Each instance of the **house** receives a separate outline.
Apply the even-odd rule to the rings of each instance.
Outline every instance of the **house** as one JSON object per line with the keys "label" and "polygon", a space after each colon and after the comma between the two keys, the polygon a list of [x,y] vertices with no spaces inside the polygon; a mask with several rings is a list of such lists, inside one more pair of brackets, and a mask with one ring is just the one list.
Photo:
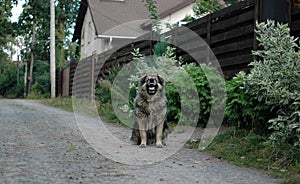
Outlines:
{"label": "house", "polygon": [[[80,49],[80,59],[83,59],[93,54],[99,54],[107,50],[112,48],[125,41],[132,40],[150,31],[150,27],[149,14],[144,5],[146,3],[141,0],[81,0],[81,2],[75,28],[72,41],[77,41],[79,47],[78,50],[78,55]],[[168,23],[173,24],[177,23],[188,15],[193,16],[193,5],[196,0],[157,0],[158,12],[162,23]]]}

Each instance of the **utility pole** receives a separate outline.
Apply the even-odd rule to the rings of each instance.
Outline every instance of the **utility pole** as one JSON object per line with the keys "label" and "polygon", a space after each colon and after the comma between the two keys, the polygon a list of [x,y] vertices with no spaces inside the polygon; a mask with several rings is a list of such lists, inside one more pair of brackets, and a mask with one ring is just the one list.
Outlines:
{"label": "utility pole", "polygon": [[56,83],[55,76],[55,67],[56,69],[55,62],[55,7],[54,0],[50,0],[50,69],[51,87],[51,98],[55,98],[56,97],[55,86],[55,81]]}

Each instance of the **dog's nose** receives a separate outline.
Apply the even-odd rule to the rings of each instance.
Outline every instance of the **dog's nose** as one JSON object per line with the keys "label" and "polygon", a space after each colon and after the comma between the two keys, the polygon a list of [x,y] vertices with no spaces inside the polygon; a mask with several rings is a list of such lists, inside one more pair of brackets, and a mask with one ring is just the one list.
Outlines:
{"label": "dog's nose", "polygon": [[157,81],[154,79],[149,79],[148,81],[148,85],[153,84],[151,85],[156,85]]}

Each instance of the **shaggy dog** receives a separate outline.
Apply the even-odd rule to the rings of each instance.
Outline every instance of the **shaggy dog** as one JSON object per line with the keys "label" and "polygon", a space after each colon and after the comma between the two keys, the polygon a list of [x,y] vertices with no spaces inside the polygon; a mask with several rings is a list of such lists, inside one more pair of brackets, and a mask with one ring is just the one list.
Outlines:
{"label": "shaggy dog", "polygon": [[166,119],[167,107],[167,99],[165,95],[164,79],[158,75],[146,75],[141,78],[139,86],[139,91],[135,99],[135,122],[133,126],[132,135],[131,139],[142,148],[144,148],[150,144],[156,143],[156,147],[161,148],[166,145],[164,141],[168,134],[168,127]]}

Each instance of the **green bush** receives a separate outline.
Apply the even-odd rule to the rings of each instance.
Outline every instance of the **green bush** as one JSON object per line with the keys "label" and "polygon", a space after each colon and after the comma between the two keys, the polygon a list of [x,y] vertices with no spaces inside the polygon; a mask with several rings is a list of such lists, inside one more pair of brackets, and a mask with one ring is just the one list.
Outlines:
{"label": "green bush", "polygon": [[273,132],[269,138],[273,144],[278,144],[287,143],[300,146],[300,67],[299,63],[300,57],[299,47],[295,38],[290,35],[289,25],[276,23],[273,21],[269,21],[266,23],[257,24],[256,32],[259,43],[259,50],[252,53],[260,59],[251,63],[252,68],[249,75],[245,79],[247,93],[252,95],[257,100],[261,103],[265,103],[271,107],[271,109],[276,110],[277,117],[269,120],[269,129]]}
{"label": "green bush", "polygon": [[114,67],[110,68],[110,75],[108,75],[101,79],[97,81],[97,85],[95,91],[95,99],[96,97],[98,111],[100,116],[102,116],[108,120],[113,123],[119,123],[119,120],[115,113],[111,103],[111,92],[112,84],[114,81],[114,80],[121,68],[118,66],[112,66]]}
{"label": "green bush", "polygon": [[50,78],[50,63],[46,61],[37,59],[38,60],[35,60],[33,72],[33,83],[31,87],[30,91],[28,95],[28,98],[32,98],[36,99],[43,98],[49,98],[50,96],[51,87]]}
{"label": "green bush", "polygon": [[272,111],[270,106],[264,103],[257,100],[250,94],[246,92],[245,80],[246,74],[243,72],[241,72],[231,79],[226,81],[227,97],[226,109],[225,113],[226,117],[226,121],[231,125],[241,128],[251,130],[255,130],[260,133],[266,132],[268,127],[266,123],[274,114]]}
{"label": "green bush", "polygon": [[24,88],[23,84],[24,86],[23,80],[24,82],[23,73],[21,67],[19,69],[19,82],[18,84],[17,77],[18,74],[17,71],[18,70],[17,65],[16,65],[6,60],[0,60],[0,66],[1,64],[0,73],[0,96],[2,96],[12,98],[22,97],[23,95]]}
{"label": "green bush", "polygon": [[202,17],[210,13],[212,13],[216,11],[221,9],[222,8],[220,4],[219,0],[212,0],[208,1],[202,0],[196,0],[196,2],[193,8],[194,13],[195,11],[196,17]]}
{"label": "green bush", "polygon": [[98,86],[96,87],[95,94],[96,98],[101,104],[110,103],[111,103],[111,85],[112,85],[110,81],[108,80],[99,80],[98,82]]}
{"label": "green bush", "polygon": [[[214,96],[213,98],[212,94],[217,94],[215,95],[223,94],[225,89],[223,89],[224,86],[222,85],[224,80],[216,68],[213,67],[205,64],[202,64],[199,66],[195,64],[191,63],[189,64],[183,65],[183,67],[192,79],[197,90],[199,99],[199,112],[198,126],[205,127],[207,123],[212,109],[211,108],[213,103],[215,103],[220,104],[225,103],[225,99],[220,99],[219,96]],[[217,109],[221,106],[216,105],[218,106],[214,106],[215,110],[219,110]],[[211,85],[215,85],[213,89]],[[209,82],[208,78],[209,76],[210,80]]]}

